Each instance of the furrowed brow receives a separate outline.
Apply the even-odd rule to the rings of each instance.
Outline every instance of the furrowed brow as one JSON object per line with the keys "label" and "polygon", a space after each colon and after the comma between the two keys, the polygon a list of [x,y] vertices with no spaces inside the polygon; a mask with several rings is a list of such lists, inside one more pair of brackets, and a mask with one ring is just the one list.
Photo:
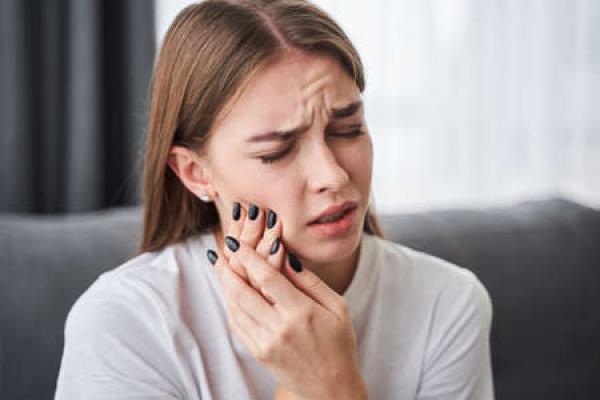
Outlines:
{"label": "furrowed brow", "polygon": [[306,126],[301,126],[285,131],[274,131],[261,134],[250,137],[247,142],[253,143],[258,142],[275,141],[279,141],[283,142],[288,141],[292,139],[300,133],[308,130],[309,126],[305,125]]}
{"label": "furrowed brow", "polygon": [[[281,131],[273,131],[255,135],[247,139],[247,143],[252,143],[274,141],[278,141],[283,142],[288,141],[294,138],[299,134],[309,129],[310,125],[304,125],[302,126],[296,127],[289,130]],[[363,102],[360,100],[352,103],[340,108],[333,108],[331,112],[331,117],[334,119],[342,119],[353,115],[363,106]]]}

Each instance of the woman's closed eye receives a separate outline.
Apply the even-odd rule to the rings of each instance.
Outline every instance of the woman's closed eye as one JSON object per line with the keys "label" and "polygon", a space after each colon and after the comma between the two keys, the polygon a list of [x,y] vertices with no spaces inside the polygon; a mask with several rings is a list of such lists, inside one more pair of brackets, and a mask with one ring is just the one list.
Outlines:
{"label": "woman's closed eye", "polygon": [[265,156],[260,156],[259,158],[261,159],[262,163],[267,164],[276,162],[281,159],[290,152],[293,147],[293,145],[279,153],[274,154]]}
{"label": "woman's closed eye", "polygon": [[359,128],[356,129],[348,132],[335,133],[331,133],[332,136],[349,137],[351,138],[359,136],[363,134],[364,132]]}
{"label": "woman's closed eye", "polygon": [[[293,149],[294,145],[292,144],[291,146],[279,152],[272,154],[258,157],[262,163],[267,164],[274,163],[282,159]],[[354,138],[362,135],[364,133],[360,128],[347,132],[333,133],[329,134],[334,137],[350,138]]]}

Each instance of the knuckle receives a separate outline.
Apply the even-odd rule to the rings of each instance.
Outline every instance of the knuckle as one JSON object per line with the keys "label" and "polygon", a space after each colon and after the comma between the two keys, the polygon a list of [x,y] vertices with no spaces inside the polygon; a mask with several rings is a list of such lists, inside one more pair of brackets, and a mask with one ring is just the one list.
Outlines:
{"label": "knuckle", "polygon": [[309,307],[299,309],[293,316],[292,319],[292,325],[303,326],[307,327],[312,324],[314,319],[314,315],[313,310]]}
{"label": "knuckle", "polygon": [[272,345],[268,344],[261,346],[256,350],[255,358],[259,361],[263,363],[267,363],[273,358],[274,348]]}
{"label": "knuckle", "polygon": [[[277,346],[289,344],[291,341],[293,330],[294,329],[292,324],[287,324],[277,331],[275,343]],[[270,346],[273,347],[275,346]]]}

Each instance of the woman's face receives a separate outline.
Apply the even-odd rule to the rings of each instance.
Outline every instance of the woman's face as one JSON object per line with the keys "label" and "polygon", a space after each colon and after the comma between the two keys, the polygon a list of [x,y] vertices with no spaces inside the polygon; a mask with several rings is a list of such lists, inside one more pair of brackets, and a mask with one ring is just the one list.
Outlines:
{"label": "woman's face", "polygon": [[[283,239],[289,249],[309,262],[318,263],[332,262],[349,256],[359,244],[370,196],[372,168],[372,142],[365,122],[360,92],[354,81],[335,59],[327,56],[298,53],[286,57],[264,69],[251,79],[240,95],[226,110],[223,117],[215,126],[207,146],[207,156],[214,198],[225,233],[230,222],[232,202],[237,201],[246,207],[252,202],[262,210],[270,208],[275,211],[283,226]],[[308,224],[329,207],[348,201],[357,202],[352,228],[342,235],[329,236]],[[269,137],[259,140],[254,137],[277,131],[296,132],[283,141]]]}

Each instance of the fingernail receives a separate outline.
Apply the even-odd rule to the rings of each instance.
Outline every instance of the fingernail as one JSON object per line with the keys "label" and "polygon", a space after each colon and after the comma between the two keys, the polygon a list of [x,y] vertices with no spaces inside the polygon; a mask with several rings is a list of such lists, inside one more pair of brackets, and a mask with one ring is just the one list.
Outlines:
{"label": "fingernail", "polygon": [[280,239],[278,238],[276,238],[271,247],[270,253],[271,255],[275,254],[278,250],[280,243]]}
{"label": "fingernail", "polygon": [[214,250],[210,249],[208,250],[207,251],[207,257],[212,265],[214,266],[217,261],[218,257],[218,255]]}
{"label": "fingernail", "polygon": [[267,218],[267,228],[272,228],[276,223],[277,217],[275,212],[269,209],[268,215]]}
{"label": "fingernail", "polygon": [[288,259],[290,264],[295,271],[299,273],[300,272],[302,271],[302,265],[301,263],[293,254],[288,252]]}
{"label": "fingernail", "polygon": [[226,244],[229,249],[233,252],[236,252],[239,248],[240,245],[238,241],[234,238],[230,236],[226,236],[225,239]]}
{"label": "fingernail", "polygon": [[232,216],[235,221],[239,220],[241,214],[240,203],[235,201],[233,205]]}
{"label": "fingernail", "polygon": [[249,207],[248,215],[250,220],[254,220],[257,218],[258,214],[258,207],[255,205],[251,203]]}

